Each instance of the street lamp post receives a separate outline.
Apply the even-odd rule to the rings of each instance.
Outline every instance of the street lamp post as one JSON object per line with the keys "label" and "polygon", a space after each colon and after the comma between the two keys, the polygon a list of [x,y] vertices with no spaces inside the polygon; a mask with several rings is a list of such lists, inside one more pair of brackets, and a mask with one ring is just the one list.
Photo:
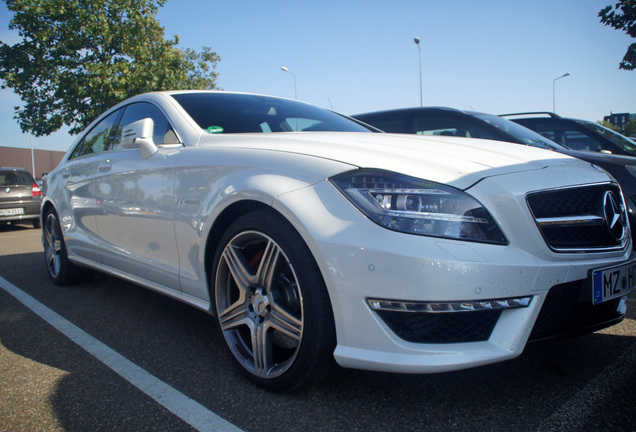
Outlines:
{"label": "street lamp post", "polygon": [[555,102],[555,85],[556,81],[560,79],[565,77],[570,76],[570,73],[566,73],[561,76],[554,79],[553,82],[553,112],[556,113]]}
{"label": "street lamp post", "polygon": [[31,152],[32,166],[32,170],[33,178],[36,179],[37,179],[35,169],[34,149],[33,144],[33,137],[34,136],[30,135],[30,142]]}
{"label": "street lamp post", "polygon": [[283,66],[282,68],[281,66],[281,70],[289,73],[293,75],[294,79],[295,96],[295,100],[297,100],[298,99],[297,94],[297,88],[296,75],[287,68],[288,67]]}
{"label": "street lamp post", "polygon": [[419,37],[414,37],[414,41],[418,48],[419,60],[419,75],[420,95],[420,106],[423,106],[423,102],[422,83],[422,65],[421,54],[420,41]]}

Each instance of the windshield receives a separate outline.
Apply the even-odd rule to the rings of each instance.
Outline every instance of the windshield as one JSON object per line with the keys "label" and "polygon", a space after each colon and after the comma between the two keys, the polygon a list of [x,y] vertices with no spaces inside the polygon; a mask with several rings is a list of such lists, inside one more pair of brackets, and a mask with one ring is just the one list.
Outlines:
{"label": "windshield", "polygon": [[636,154],[636,143],[627,138],[620,134],[610,129],[596,123],[591,122],[582,120],[576,120],[577,123],[592,131],[602,135],[606,138],[626,151]]}
{"label": "windshield", "polygon": [[496,127],[520,140],[525,144],[537,147],[551,149],[564,149],[567,148],[544,137],[538,133],[524,127],[514,122],[495,115],[482,113],[474,113],[474,116]]}
{"label": "windshield", "polygon": [[350,132],[372,132],[369,129],[339,114],[297,101],[257,95],[207,92],[199,93],[178,93],[171,95],[194,120],[201,128],[212,134],[229,133],[254,133],[327,131]]}

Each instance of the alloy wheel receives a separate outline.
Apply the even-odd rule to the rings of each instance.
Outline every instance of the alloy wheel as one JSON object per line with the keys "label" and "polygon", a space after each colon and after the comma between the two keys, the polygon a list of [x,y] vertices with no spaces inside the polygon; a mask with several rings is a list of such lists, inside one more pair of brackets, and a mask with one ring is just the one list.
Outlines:
{"label": "alloy wheel", "polygon": [[255,231],[245,231],[236,235],[226,244],[219,261],[216,274],[216,305],[219,324],[230,350],[238,362],[251,374],[260,378],[275,378],[285,373],[294,363],[302,344],[304,323],[302,292],[298,279],[287,256],[278,243],[265,234]]}

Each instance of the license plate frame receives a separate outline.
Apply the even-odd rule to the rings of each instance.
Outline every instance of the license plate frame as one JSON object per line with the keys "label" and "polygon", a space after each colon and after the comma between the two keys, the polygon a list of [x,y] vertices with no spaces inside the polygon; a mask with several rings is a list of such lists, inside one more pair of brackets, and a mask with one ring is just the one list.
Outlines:
{"label": "license plate frame", "polygon": [[636,260],[617,266],[592,271],[593,304],[598,304],[627,295],[636,290]]}

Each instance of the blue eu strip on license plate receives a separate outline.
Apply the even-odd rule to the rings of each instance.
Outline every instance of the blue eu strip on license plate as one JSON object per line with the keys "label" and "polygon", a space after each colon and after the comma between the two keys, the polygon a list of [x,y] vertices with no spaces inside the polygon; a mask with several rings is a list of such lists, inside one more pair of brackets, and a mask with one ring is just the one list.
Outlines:
{"label": "blue eu strip on license plate", "polygon": [[593,303],[596,304],[619,297],[626,295],[635,290],[636,286],[636,262],[630,262],[630,263],[615,267],[596,271],[593,272]]}

